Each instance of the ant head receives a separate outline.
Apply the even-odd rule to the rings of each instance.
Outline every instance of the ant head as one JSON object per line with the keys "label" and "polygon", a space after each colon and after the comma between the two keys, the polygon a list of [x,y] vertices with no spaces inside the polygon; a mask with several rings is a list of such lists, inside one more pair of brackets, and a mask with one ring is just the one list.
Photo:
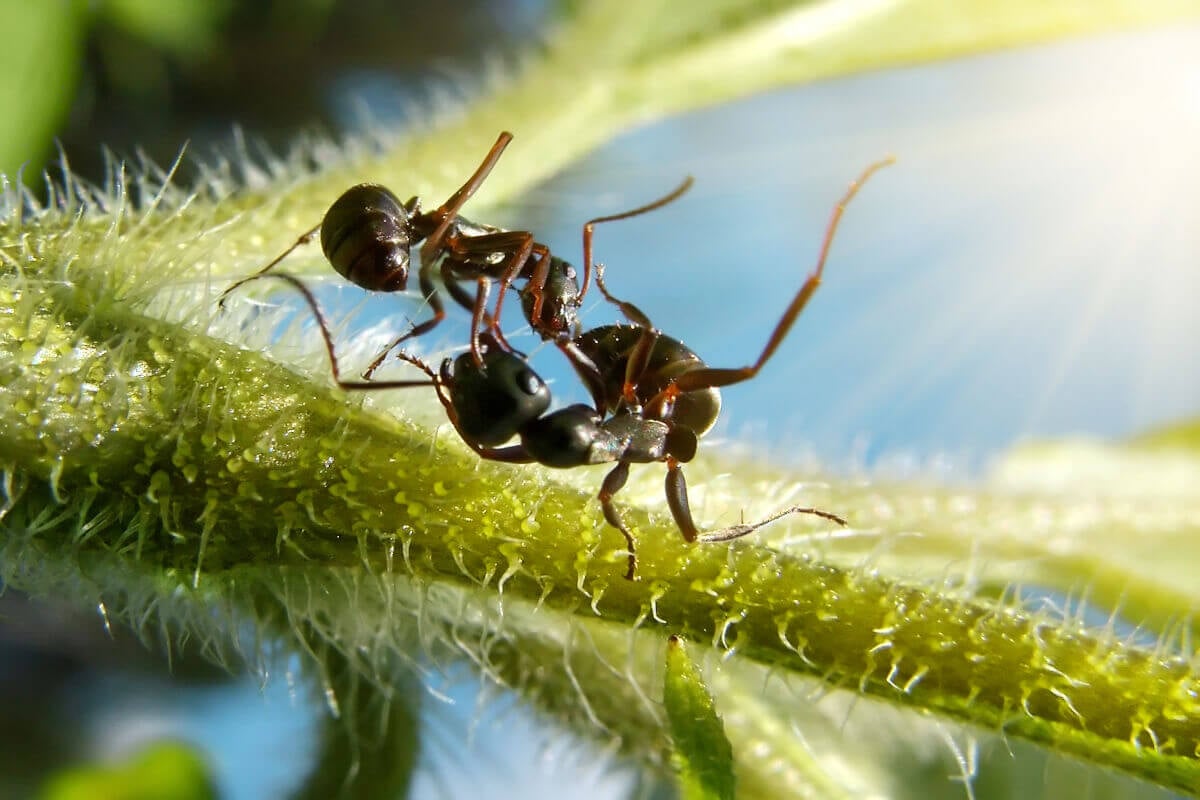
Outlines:
{"label": "ant head", "polygon": [[415,199],[405,206],[385,187],[375,184],[360,184],[350,188],[337,199],[326,213],[321,226],[321,243],[324,254],[336,271],[355,284],[371,291],[400,292],[406,288],[410,258],[410,249],[414,239],[411,221]]}
{"label": "ant head", "polygon": [[468,352],[460,355],[443,372],[443,378],[449,388],[450,401],[458,418],[458,427],[464,438],[475,445],[492,446],[503,444],[544,413],[549,406],[551,398],[550,391],[543,381],[519,356],[495,346],[484,353],[482,370]]}
{"label": "ant head", "polygon": [[570,337],[579,326],[578,313],[581,301],[577,272],[571,263],[552,255],[544,286],[537,287],[532,279],[519,291],[524,313],[534,329],[546,340]]}
{"label": "ant head", "polygon": [[521,432],[521,442],[525,449],[538,463],[555,468],[570,468],[593,463],[609,462],[616,459],[606,455],[597,459],[595,452],[598,444],[602,446],[604,438],[599,427],[599,418],[595,410],[588,406],[580,404],[570,406],[539,418],[527,425]]}

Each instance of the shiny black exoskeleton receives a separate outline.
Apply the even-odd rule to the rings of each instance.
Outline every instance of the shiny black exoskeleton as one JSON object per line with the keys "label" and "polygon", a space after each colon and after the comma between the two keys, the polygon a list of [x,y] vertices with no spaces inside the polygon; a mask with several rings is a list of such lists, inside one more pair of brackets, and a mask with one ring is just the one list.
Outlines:
{"label": "shiny black exoskeleton", "polygon": [[[320,224],[301,235],[295,243],[256,273],[232,284],[221,294],[221,305],[229,293],[250,281],[270,276],[289,282],[302,293],[321,325],[335,380],[345,388],[368,388],[368,383],[343,381],[327,326],[311,292],[295,277],[270,271],[298,247],[310,241],[319,230],[323,254],[338,273],[365,290],[385,292],[404,291],[407,285],[412,247],[420,242],[419,288],[433,311],[431,318],[416,324],[394,341],[367,367],[362,378],[367,382],[389,353],[404,341],[431,331],[445,318],[445,310],[433,278],[436,269],[452,299],[472,313],[471,354],[480,365],[479,335],[485,329],[508,350],[498,325],[505,293],[510,285],[524,281],[519,291],[523,312],[531,327],[545,340],[566,341],[579,331],[578,311],[589,284],[592,267],[592,240],[594,225],[641,214],[670,202],[689,188],[690,179],[666,197],[638,209],[591,220],[584,225],[584,275],[581,287],[575,266],[553,254],[528,231],[511,231],[472,222],[458,213],[490,173],[513,136],[503,131],[476,171],[445,203],[429,212],[423,211],[418,196],[403,203],[386,187],[369,183],[352,186],[329,207]],[[492,282],[500,282],[495,308],[490,314],[487,305]],[[474,294],[462,285],[474,281]]]}
{"label": "shiny black exoskeleton", "polygon": [[[762,521],[700,533],[692,519],[681,465],[696,455],[699,434],[710,427],[715,417],[711,403],[703,401],[692,407],[704,429],[698,431],[669,414],[664,418],[647,417],[642,410],[621,405],[615,413],[605,414],[588,405],[578,404],[547,413],[552,398],[545,384],[522,358],[486,339],[481,367],[467,352],[452,360],[446,359],[437,373],[413,356],[400,357],[424,369],[432,378],[450,420],[465,441],[483,458],[512,463],[536,462],[553,468],[571,468],[593,464],[617,463],[603,481],[599,496],[606,521],[624,535],[628,548],[627,579],[636,575],[636,542],[612,500],[627,481],[630,463],[667,462],[666,495],[674,518],[687,541],[718,542],[739,538],[788,513],[811,513],[845,524],[838,516],[812,508],[790,507]],[[623,339],[603,334],[632,331],[631,325],[597,329],[599,342]],[[691,352],[681,343],[663,336],[657,339],[665,352]],[[695,395],[718,400],[715,390]],[[517,436],[519,443],[500,447]],[[685,418],[689,414],[686,402],[682,407]]]}
{"label": "shiny black exoskeleton", "polygon": [[[845,525],[839,516],[815,508],[789,507],[761,521],[701,533],[691,515],[682,464],[694,459],[700,438],[713,427],[721,407],[719,388],[753,379],[772,356],[820,284],[831,243],[846,206],[872,173],[890,163],[890,159],[871,165],[850,187],[835,208],[815,267],[778,320],[756,362],[741,368],[712,368],[682,342],[658,331],[639,308],[610,294],[600,268],[597,274],[597,288],[633,323],[595,327],[560,345],[593,398],[593,406],[576,405],[548,413],[551,393],[525,360],[491,342],[481,360],[467,354],[444,361],[438,374],[412,356],[400,356],[424,369],[431,377],[449,417],[466,442],[483,458],[516,463],[537,462],[557,469],[616,462],[603,481],[599,495],[606,521],[625,536],[630,554],[626,578],[635,577],[636,543],[612,500],[626,483],[631,463],[666,462],[665,494],[676,525],[687,542],[720,542],[739,538],[788,513],[809,513]],[[499,447],[516,435],[520,443]]]}
{"label": "shiny black exoskeleton", "polygon": [[[756,362],[741,368],[710,368],[683,342],[660,333],[639,308],[610,294],[597,265],[597,286],[607,300],[618,307],[631,324],[601,326],[575,336],[578,307],[592,270],[590,230],[595,223],[642,213],[671,201],[690,186],[690,179],[669,196],[633,212],[591,220],[584,229],[585,273],[583,287],[577,291],[571,266],[535,249],[532,233],[500,231],[465,221],[456,212],[488,173],[510,136],[504,133],[470,181],[435,212],[440,220],[432,233],[419,226],[406,231],[399,218],[424,217],[415,198],[402,206],[382,187],[355,187],[327,212],[322,235],[325,252],[340,273],[363,286],[363,276],[377,276],[380,285],[403,287],[408,260],[386,257],[392,242],[403,251],[423,235],[421,285],[435,311],[435,318],[416,326],[388,349],[435,326],[442,316],[432,281],[433,262],[440,258],[444,284],[456,301],[473,310],[472,346],[467,354],[444,361],[437,373],[416,357],[400,352],[399,357],[426,371],[450,419],[466,443],[483,458],[514,463],[537,462],[557,469],[616,462],[602,482],[599,497],[606,520],[626,537],[629,554],[628,579],[636,572],[636,544],[612,500],[627,481],[630,463],[666,462],[666,498],[677,525],[687,541],[717,542],[735,540],[788,513],[809,513],[845,524],[839,516],[818,509],[790,507],[761,521],[701,533],[691,517],[682,465],[695,457],[700,437],[712,427],[720,411],[719,388],[752,379],[770,359],[819,285],[829,249],[844,209],[865,180],[890,160],[871,165],[850,188],[834,209],[816,266],[781,316]],[[539,376],[502,340],[497,325],[504,289],[518,277],[529,278],[521,300],[530,323],[566,354],[594,401],[547,413],[551,395]],[[429,385],[426,381],[342,382],[329,329],[312,294],[296,277],[275,273],[302,292],[319,321],[337,384],[350,389],[379,389]],[[486,313],[487,290],[498,275],[502,283],[494,314]],[[353,199],[359,190],[373,206],[355,211]],[[226,292],[269,271],[287,252],[254,275],[231,286]],[[474,299],[459,284],[459,279],[478,282]],[[541,316],[548,298],[555,324]],[[301,238],[293,248],[314,235],[319,226]],[[504,445],[516,436],[519,444]]]}

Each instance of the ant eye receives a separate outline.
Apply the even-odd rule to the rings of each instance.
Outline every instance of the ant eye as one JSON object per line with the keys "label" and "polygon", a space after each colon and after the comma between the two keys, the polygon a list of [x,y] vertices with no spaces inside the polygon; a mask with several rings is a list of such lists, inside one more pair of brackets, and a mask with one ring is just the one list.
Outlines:
{"label": "ant eye", "polygon": [[515,378],[516,385],[525,393],[532,396],[537,394],[545,389],[545,383],[531,370],[527,368],[518,373]]}

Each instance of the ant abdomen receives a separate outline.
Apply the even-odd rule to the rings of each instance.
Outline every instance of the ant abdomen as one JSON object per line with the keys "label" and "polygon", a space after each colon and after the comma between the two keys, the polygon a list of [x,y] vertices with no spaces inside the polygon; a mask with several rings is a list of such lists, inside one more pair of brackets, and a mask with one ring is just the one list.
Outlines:
{"label": "ant abdomen", "polygon": [[[573,343],[594,367],[600,380],[598,386],[605,410],[612,413],[624,405],[623,391],[630,361],[646,333],[645,329],[635,325],[618,324],[600,326],[583,333]],[[686,373],[707,367],[698,355],[679,340],[657,332],[653,339],[649,353],[639,373],[638,394],[643,404],[659,396]],[[712,428],[719,416],[721,401],[719,390],[714,387],[704,387],[680,392],[671,399],[672,407],[669,415],[675,425],[689,429],[697,436],[702,436]],[[581,378],[588,382],[588,372],[580,371]],[[647,413],[656,414],[658,409],[646,409]]]}
{"label": "ant abdomen", "polygon": [[326,257],[337,272],[355,284],[367,290],[387,292],[402,291],[406,288],[413,235],[410,220],[413,211],[401,203],[391,191],[377,184],[359,184],[350,188],[335,201],[324,216],[321,226],[321,246]]}

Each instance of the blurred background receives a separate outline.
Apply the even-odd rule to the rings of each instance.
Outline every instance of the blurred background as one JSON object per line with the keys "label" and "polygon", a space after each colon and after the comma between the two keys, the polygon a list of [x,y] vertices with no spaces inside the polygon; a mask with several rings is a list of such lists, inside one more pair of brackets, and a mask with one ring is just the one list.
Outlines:
{"label": "blurred background", "polygon": [[[848,78],[768,94],[631,131],[485,221],[534,231],[558,253],[578,259],[580,223],[657,197],[691,173],[698,183],[683,199],[650,215],[598,229],[597,256],[610,266],[610,287],[718,367],[749,364],[814,260],[832,205],[864,165],[892,153],[899,161],[868,184],[846,215],[820,292],[759,379],[725,391],[726,409],[715,435],[783,463],[820,464],[833,471],[974,481],[1009,447],[1025,439],[1069,436],[1120,437],[1197,414],[1200,394],[1200,26],[1106,36]],[[305,131],[352,132],[365,116],[399,128],[428,103],[466,95],[488,64],[512,63],[546,30],[547,4],[530,0],[455,3],[311,0],[301,3],[206,0],[19,3],[0,1],[0,171],[35,185],[62,151],[80,174],[100,182],[111,158],[172,162],[184,142],[199,157],[240,147],[282,150]],[[297,780],[313,750],[317,707],[289,680],[287,663],[263,687],[182,657],[171,664],[100,619],[8,593],[0,600],[0,798],[28,796],[53,770],[80,760],[121,757],[165,736],[195,744],[226,798],[278,797]],[[508,698],[476,708],[477,680],[464,671],[421,700],[428,729],[413,797],[559,796],[565,788],[594,787],[591,797],[624,796],[636,778],[536,722]],[[328,280],[319,294],[334,316],[354,316],[348,330],[396,331],[397,307],[417,314],[417,302],[370,296]],[[978,783],[1000,797],[1015,791],[1004,746],[997,743],[981,755]],[[949,749],[934,749],[923,766],[943,797],[963,796]],[[1022,761],[1040,789],[1069,782],[1074,765],[1036,755]],[[1167,796],[1118,777],[1088,777],[1088,796]],[[552,352],[537,362],[563,402],[583,397]],[[591,306],[589,324],[611,321],[608,309]],[[523,120],[513,120],[514,148],[521,147]],[[464,765],[460,747],[470,738],[474,756]],[[633,480],[659,481],[645,468]]]}

